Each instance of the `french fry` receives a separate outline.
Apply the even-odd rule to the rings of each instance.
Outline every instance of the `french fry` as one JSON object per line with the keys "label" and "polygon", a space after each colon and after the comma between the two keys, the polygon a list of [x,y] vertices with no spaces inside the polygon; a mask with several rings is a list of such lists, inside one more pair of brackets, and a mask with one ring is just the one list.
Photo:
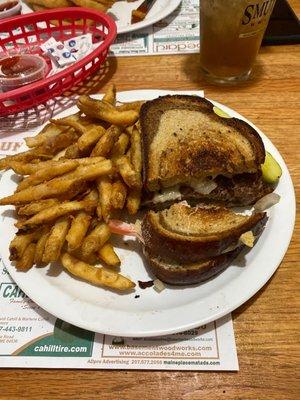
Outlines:
{"label": "french fry", "polygon": [[73,3],[78,6],[95,9],[99,11],[101,11],[105,12],[109,7],[105,6],[102,4],[94,0],[72,0]]}
{"label": "french fry", "polygon": [[73,114],[75,115],[70,115],[70,116],[59,119],[50,119],[50,122],[55,125],[57,126],[61,126],[70,127],[72,128],[80,135],[84,134],[86,130],[85,131],[85,127],[80,123],[80,114]]}
{"label": "french fry", "polygon": [[81,156],[81,153],[78,146],[78,142],[72,144],[66,148],[65,155],[64,153],[63,159],[73,159],[77,158]]}
{"label": "french fry", "polygon": [[110,270],[106,268],[99,268],[85,263],[73,257],[67,253],[64,253],[61,258],[62,264],[70,273],[76,276],[93,284],[97,285],[106,286],[118,290],[123,291],[131,289],[135,287],[135,284],[129,279],[114,271]]}
{"label": "french fry", "polygon": [[85,237],[91,222],[92,217],[88,214],[86,212],[82,211],[77,214],[72,221],[71,226],[66,237],[66,241],[68,242],[68,251],[71,252],[80,247],[84,238]]}
{"label": "french fry", "polygon": [[98,125],[99,121],[98,121],[83,114],[81,114],[80,121],[80,122],[84,127],[89,128],[89,127]]}
{"label": "french fry", "polygon": [[0,170],[10,168],[10,164],[16,161],[21,162],[29,162],[35,159],[40,157],[43,158],[49,158],[49,156],[40,154],[41,153],[37,151],[37,148],[35,148],[27,151],[10,156],[0,159]]}
{"label": "french fry", "polygon": [[102,126],[98,125],[94,125],[87,129],[86,129],[84,133],[78,140],[78,147],[81,152],[84,152],[89,150],[94,145],[98,142],[101,137],[105,134],[106,130]]}
{"label": "french fry", "polygon": [[109,7],[110,7],[114,4],[115,0],[95,0],[96,2],[101,3],[108,6]]}
{"label": "french fry", "polygon": [[9,248],[10,255],[10,259],[11,261],[18,260],[21,258],[25,250],[29,245],[30,243],[38,239],[40,233],[41,232],[37,231],[29,233],[25,234],[17,234],[11,242]]}
{"label": "french fry", "polygon": [[131,160],[133,167],[137,173],[141,176],[142,166],[142,155],[141,142],[140,131],[136,128],[138,127],[134,126],[130,137],[131,145]]}
{"label": "french fry", "polygon": [[52,157],[52,161],[60,161],[64,160],[67,149],[66,147],[65,149],[63,149],[57,153]]}
{"label": "french fry", "polygon": [[[113,172],[113,166],[111,160],[106,160],[106,159],[97,163],[96,163],[84,165],[80,165],[74,172],[69,173],[66,177],[67,179],[74,178],[78,179],[79,181],[92,180],[104,175],[107,175]],[[58,179],[60,178],[55,178]]]}
{"label": "french fry", "polygon": [[106,158],[98,156],[100,157],[92,157],[78,158],[73,160],[77,162],[80,164],[80,166],[84,165],[88,165],[97,163],[106,160],[104,159]]}
{"label": "french fry", "polygon": [[31,148],[37,147],[43,145],[43,144],[47,139],[52,138],[68,130],[66,127],[61,126],[57,126],[51,123],[49,123],[45,125],[45,126],[38,134],[32,137],[29,137],[25,138],[25,142],[28,147]]}
{"label": "french fry", "polygon": [[[85,195],[82,201],[86,204],[86,209],[84,210],[90,214],[94,214],[96,208],[98,207],[99,203],[99,194],[97,189],[96,186],[86,194]],[[98,217],[98,221],[100,221],[101,217],[100,220]]]}
{"label": "french fry", "polygon": [[72,201],[68,202],[64,202],[60,204],[54,206],[41,211],[33,216],[27,220],[16,223],[16,227],[20,229],[28,228],[43,224],[49,223],[63,216],[71,213],[87,209],[90,210],[92,206],[94,209],[97,205],[97,202],[79,201]]}
{"label": "french fry", "polygon": [[55,165],[57,165],[58,161],[50,160],[46,160],[48,161],[40,161],[37,163],[33,162],[31,163],[20,161],[12,161],[9,166],[12,169],[18,174],[23,175],[30,175],[44,168],[50,168]]}
{"label": "french fry", "polygon": [[46,140],[47,139],[58,135],[67,129],[58,126],[52,125],[54,124],[48,123],[42,130],[39,134],[33,137],[29,137],[25,138],[25,142],[28,147],[31,148],[39,146],[43,144]]}
{"label": "french fry", "polygon": [[87,191],[89,186],[89,182],[84,182],[76,181],[76,179],[74,183],[71,187],[67,192],[65,192],[58,196],[60,203],[66,201],[76,200],[77,198],[81,198]]}
{"label": "french fry", "polygon": [[138,132],[141,132],[141,128],[140,121],[139,119],[134,126],[140,131]]}
{"label": "french fry", "polygon": [[94,229],[98,224],[99,226],[99,222],[98,217],[97,219],[95,215],[94,217],[91,221],[90,227],[90,231]]}
{"label": "french fry", "polygon": [[[49,168],[50,169],[57,166],[58,165],[60,165],[62,161],[69,161],[67,160],[50,160],[46,161],[37,163],[27,163],[16,161],[11,162],[10,167],[11,168],[17,173],[21,175],[30,175],[45,168]],[[88,157],[84,158],[75,158],[71,160],[73,161],[80,165],[87,165],[102,161],[106,158],[103,157]]]}
{"label": "french fry", "polygon": [[116,88],[114,84],[110,84],[108,87],[102,100],[107,102],[108,103],[112,104],[110,105],[115,105],[116,99]]}
{"label": "french fry", "polygon": [[50,181],[20,191],[10,196],[0,199],[0,205],[15,204],[23,204],[46,198],[54,197],[58,195],[61,195],[77,187],[84,181],[92,180],[112,172],[113,168],[112,164],[110,160],[105,160],[98,163],[87,165],[83,165],[79,167],[73,172],[61,177],[55,178]]}
{"label": "french fry", "polygon": [[101,248],[110,237],[111,233],[109,228],[107,224],[103,223],[99,223],[84,239],[82,245],[82,254],[86,257],[94,253]]}
{"label": "french fry", "polygon": [[122,126],[127,126],[132,125],[138,120],[139,114],[136,110],[119,111],[114,107],[109,104],[99,100],[92,99],[85,95],[79,97],[77,107],[88,116],[102,120],[108,122],[113,125]]}
{"label": "french fry", "polygon": [[102,136],[101,137],[94,148],[91,153],[91,157],[99,156],[103,156],[106,157],[110,152],[113,146],[115,141],[117,140],[121,133],[121,129],[118,127],[113,125],[109,128],[108,128],[104,135]]}
{"label": "french fry", "polygon": [[34,257],[35,253],[36,245],[35,243],[30,243],[25,250],[21,257],[16,263],[16,269],[20,271],[28,271],[33,265],[34,261]]}
{"label": "french fry", "polygon": [[130,189],[128,194],[126,203],[126,207],[129,213],[129,214],[133,215],[136,214],[139,209],[141,201],[141,190],[139,189]]}
{"label": "french fry", "polygon": [[61,202],[57,199],[44,199],[46,200],[41,200],[37,202],[33,202],[29,204],[27,204],[19,208],[18,213],[18,215],[23,216],[31,216],[36,214],[43,210],[44,210],[55,205],[57,205]]}
{"label": "french fry", "polygon": [[120,180],[118,180],[112,184],[111,199],[111,203],[114,209],[123,209],[124,206],[126,201],[127,189],[125,184]]}
{"label": "french fry", "polygon": [[10,196],[0,199],[0,205],[15,204],[24,204],[43,199],[57,196],[67,192],[76,184],[76,179],[68,179],[56,178],[51,181],[37,185],[32,188],[28,188],[14,194]]}
{"label": "french fry", "polygon": [[48,167],[40,169],[23,180],[18,186],[18,191],[25,189],[31,186],[35,186],[45,181],[48,181],[58,176],[62,175],[71,171],[75,169],[79,164],[75,161],[62,161],[52,165],[50,169]]}
{"label": "french fry", "polygon": [[105,262],[107,264],[111,266],[119,266],[121,262],[118,256],[115,252],[113,246],[109,243],[105,243],[103,247],[99,249],[98,254],[101,260]]}
{"label": "french fry", "polygon": [[71,145],[76,141],[78,137],[74,130],[72,129],[67,129],[67,130],[56,136],[47,138],[46,139],[42,145],[36,148],[35,149],[37,153],[37,155],[42,154],[46,155],[50,155],[52,156],[56,154],[60,151],[66,148]]}
{"label": "french fry", "polygon": [[70,1],[66,0],[27,0],[28,3],[37,5],[41,6],[45,6],[48,8],[58,8],[67,7],[71,5],[72,5]]}
{"label": "french fry", "polygon": [[101,221],[102,217],[103,219],[102,212],[100,202],[96,208],[96,214],[98,218],[99,221]]}
{"label": "french fry", "polygon": [[144,102],[145,101],[132,101],[134,102],[124,103],[122,104],[117,106],[117,110],[119,111],[123,111],[134,110],[138,112],[140,112],[140,109]]}
{"label": "french fry", "polygon": [[135,125],[131,125],[133,126],[129,126],[125,128],[126,135],[127,133],[129,137],[131,136],[133,128]]}
{"label": "french fry", "polygon": [[111,208],[112,208],[111,201],[111,196],[112,184],[109,178],[108,177],[104,177],[102,178],[97,180],[97,187],[99,194],[99,201],[101,209],[101,213],[104,220],[106,221],[110,218]]}
{"label": "french fry", "polygon": [[50,233],[49,229],[45,229],[43,233],[41,235],[36,244],[34,259],[34,263],[37,265],[41,265],[43,263],[42,261],[45,248],[47,241],[50,235]]}
{"label": "french fry", "polygon": [[115,0],[93,0],[104,5],[108,7],[108,8],[112,7],[112,6],[115,2]]}
{"label": "french fry", "polygon": [[21,161],[12,161],[9,166],[15,173],[22,175],[28,175],[38,170],[38,164],[35,164],[25,163]]}
{"label": "french fry", "polygon": [[112,159],[117,158],[125,154],[126,151],[129,143],[129,138],[127,134],[126,133],[122,133],[114,144],[112,149],[111,154]]}
{"label": "french fry", "polygon": [[99,196],[98,191],[96,188],[93,188],[84,198],[84,202],[91,202],[97,205],[98,203]]}
{"label": "french fry", "polygon": [[115,161],[117,168],[125,183],[131,188],[140,188],[141,186],[141,180],[138,173],[135,171],[127,156],[122,156]]}
{"label": "french fry", "polygon": [[58,220],[52,228],[50,232],[49,236],[46,242],[42,259],[42,263],[48,263],[53,262],[58,260],[60,256],[61,250],[65,241],[65,238],[69,229],[70,223],[69,218],[65,218]]}
{"label": "french fry", "polygon": [[99,263],[99,258],[98,254],[94,253],[91,254],[87,256],[82,253],[82,248],[80,247],[71,252],[68,251],[69,254],[74,257],[82,261],[91,265],[93,265]]}
{"label": "french fry", "polygon": [[132,133],[130,137],[131,145],[130,151],[130,156],[133,168],[136,172],[136,177],[139,182],[138,183],[137,188],[131,189],[127,201],[127,209],[130,214],[134,214],[138,211],[140,204],[141,198],[142,176],[141,174],[142,170],[142,154],[140,132],[139,130],[135,125],[132,130]]}

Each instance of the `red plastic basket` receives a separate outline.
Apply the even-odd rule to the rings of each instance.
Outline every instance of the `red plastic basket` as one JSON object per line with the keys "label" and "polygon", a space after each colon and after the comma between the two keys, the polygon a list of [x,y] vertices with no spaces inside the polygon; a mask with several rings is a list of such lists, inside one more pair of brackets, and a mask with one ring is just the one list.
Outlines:
{"label": "red plastic basket", "polygon": [[75,36],[91,33],[93,37],[93,42],[100,44],[90,54],[63,70],[44,79],[16,89],[0,94],[0,116],[5,116],[17,113],[38,105],[61,94],[83,80],[92,73],[100,69],[100,65],[105,61],[109,48],[116,36],[117,32],[115,23],[111,17],[98,11],[79,7],[71,7],[62,9],[55,9],[43,12],[36,12],[7,19],[0,23],[0,32],[5,34],[5,38],[0,40],[0,53],[10,54],[14,51],[20,52],[24,51],[36,54],[43,55],[39,45],[54,36],[56,40],[63,41]]}

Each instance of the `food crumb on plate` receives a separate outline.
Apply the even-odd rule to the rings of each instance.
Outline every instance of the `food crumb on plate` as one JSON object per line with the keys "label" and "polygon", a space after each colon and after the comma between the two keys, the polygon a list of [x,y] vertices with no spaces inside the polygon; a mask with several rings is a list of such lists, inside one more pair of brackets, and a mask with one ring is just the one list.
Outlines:
{"label": "food crumb on plate", "polygon": [[139,279],[138,284],[141,289],[145,289],[149,287],[152,287],[154,283],[153,280],[147,281],[140,281]]}

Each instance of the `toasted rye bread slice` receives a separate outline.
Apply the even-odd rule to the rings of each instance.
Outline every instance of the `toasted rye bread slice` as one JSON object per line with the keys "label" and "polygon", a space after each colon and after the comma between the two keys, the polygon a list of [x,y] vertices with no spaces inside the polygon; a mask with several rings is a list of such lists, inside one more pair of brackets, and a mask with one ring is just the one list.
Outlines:
{"label": "toasted rye bread slice", "polygon": [[217,256],[227,251],[240,245],[239,241],[241,234],[251,230],[254,236],[258,235],[263,229],[267,221],[267,217],[266,213],[256,213],[249,216],[240,215],[224,207],[212,206],[190,207],[181,203],[177,203],[172,205],[169,209],[157,212],[151,211],[147,212],[143,219],[141,228],[146,250],[150,257],[155,258],[159,258],[177,263],[196,263],[204,259]]}
{"label": "toasted rye bread slice", "polygon": [[226,175],[241,174],[247,172],[257,172],[264,161],[265,151],[263,143],[259,135],[250,125],[236,118],[223,118],[214,113],[213,104],[203,98],[195,96],[174,95],[160,97],[154,100],[146,102],[141,108],[140,117],[143,150],[144,174],[144,182],[148,190],[155,191],[162,187],[169,187],[180,183],[187,182],[192,178],[201,178],[218,174]]}
{"label": "toasted rye bread slice", "polygon": [[211,278],[225,270],[238,255],[242,251],[245,246],[240,246],[234,250],[209,259],[200,261],[196,263],[185,265],[179,265],[169,261],[165,261],[160,258],[152,257],[145,250],[144,253],[151,271],[157,278],[166,283],[176,285],[189,285],[202,282]]}

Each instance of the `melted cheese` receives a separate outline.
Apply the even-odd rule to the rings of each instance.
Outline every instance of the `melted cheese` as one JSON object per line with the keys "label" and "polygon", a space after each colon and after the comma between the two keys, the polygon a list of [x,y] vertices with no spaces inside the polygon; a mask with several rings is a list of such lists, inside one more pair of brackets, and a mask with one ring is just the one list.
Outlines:
{"label": "melted cheese", "polygon": [[[199,193],[204,195],[208,194],[214,190],[218,186],[213,179],[203,178],[205,179],[195,179],[193,178],[184,184],[191,187],[195,191]],[[161,193],[155,192],[152,200],[154,204],[180,199],[182,195],[180,191],[180,185],[176,185],[162,190]]]}
{"label": "melted cheese", "polygon": [[161,193],[156,192],[153,197],[152,201],[156,204],[157,203],[162,203],[168,201],[176,200],[181,198],[182,194],[181,194],[179,189],[179,185],[176,185],[176,186],[168,188],[165,189],[161,191]]}
{"label": "melted cheese", "polygon": [[255,238],[252,231],[247,231],[240,236],[239,240],[245,245],[252,248],[254,245]]}
{"label": "melted cheese", "polygon": [[201,194],[208,194],[214,190],[217,186],[216,182],[214,180],[205,178],[203,179],[191,179],[190,183],[189,181],[189,186],[193,188],[194,190],[195,191]]}

